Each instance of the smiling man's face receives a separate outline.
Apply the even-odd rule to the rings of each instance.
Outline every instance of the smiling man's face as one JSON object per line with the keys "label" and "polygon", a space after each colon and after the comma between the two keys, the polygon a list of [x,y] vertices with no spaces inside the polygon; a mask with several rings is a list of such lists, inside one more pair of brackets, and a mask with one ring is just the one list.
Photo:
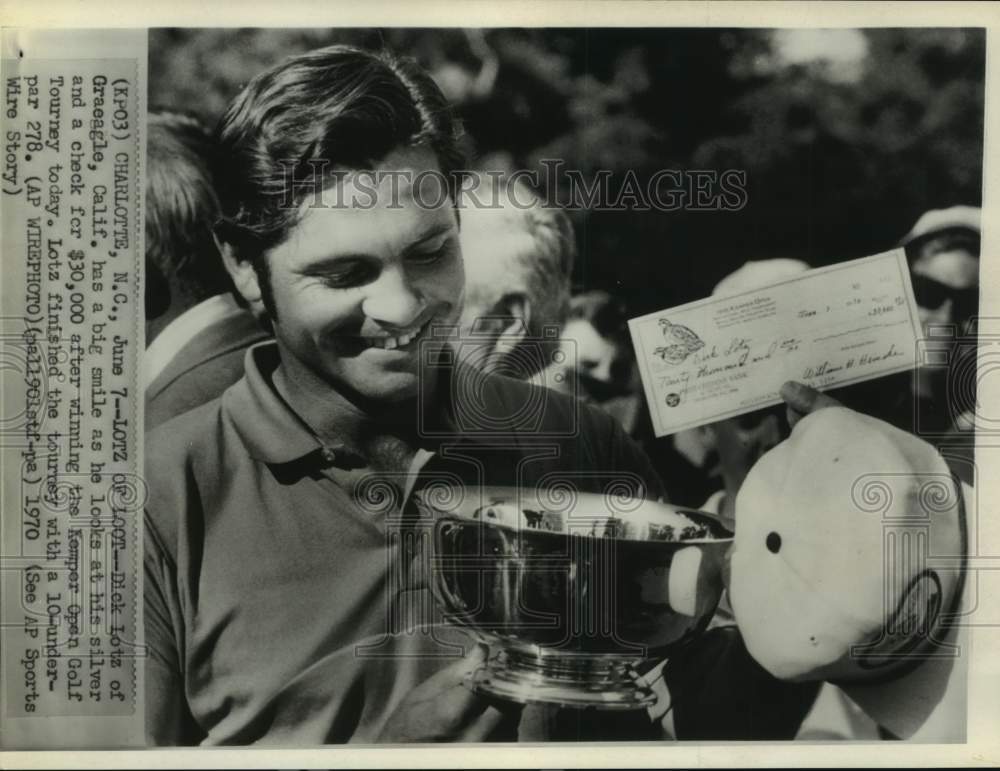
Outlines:
{"label": "smiling man's face", "polygon": [[[350,398],[392,403],[416,396],[418,391],[419,357],[429,343],[432,326],[454,324],[461,310],[465,282],[456,215],[449,197],[438,194],[436,184],[424,184],[421,197],[407,184],[423,172],[438,172],[439,166],[429,149],[408,149],[391,152],[377,167],[402,172],[394,179],[348,174],[324,200],[328,208],[309,208],[285,241],[267,253],[275,314],[274,329],[286,374],[330,385]],[[373,206],[350,207],[350,201],[372,202],[373,181],[379,182]]]}

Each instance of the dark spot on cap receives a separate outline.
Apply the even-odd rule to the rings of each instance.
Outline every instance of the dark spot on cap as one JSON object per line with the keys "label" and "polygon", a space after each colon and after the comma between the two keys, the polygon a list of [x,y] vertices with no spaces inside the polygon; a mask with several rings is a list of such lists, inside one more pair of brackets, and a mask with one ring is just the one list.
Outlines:
{"label": "dark spot on cap", "polygon": [[781,536],[776,532],[772,531],[767,536],[766,541],[766,545],[769,551],[773,553],[778,553],[781,547]]}

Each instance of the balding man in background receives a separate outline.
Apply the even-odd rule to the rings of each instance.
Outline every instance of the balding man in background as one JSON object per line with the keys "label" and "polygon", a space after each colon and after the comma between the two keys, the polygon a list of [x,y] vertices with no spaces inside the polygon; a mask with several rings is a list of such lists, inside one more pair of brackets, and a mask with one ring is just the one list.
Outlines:
{"label": "balding man in background", "polygon": [[[571,360],[553,361],[566,351],[564,327],[572,313],[571,276],[577,250],[571,220],[562,208],[548,206],[523,183],[512,177],[477,175],[461,200],[460,239],[465,266],[466,294],[460,325],[462,360],[481,374],[497,372],[572,395],[584,396],[583,390],[571,379],[578,363],[575,352],[569,353]],[[657,737],[656,728],[633,713],[609,713],[590,710],[561,710],[548,705],[528,705],[521,723],[521,741],[568,741],[588,737],[594,740],[648,740]]]}
{"label": "balding man in background", "polygon": [[569,216],[557,207],[547,207],[523,182],[511,177],[477,175],[460,202],[460,234],[466,274],[465,306],[459,322],[464,362],[482,371],[497,372],[524,380],[533,378],[544,369],[559,346],[559,338],[569,307],[571,273],[576,256],[576,244]]}

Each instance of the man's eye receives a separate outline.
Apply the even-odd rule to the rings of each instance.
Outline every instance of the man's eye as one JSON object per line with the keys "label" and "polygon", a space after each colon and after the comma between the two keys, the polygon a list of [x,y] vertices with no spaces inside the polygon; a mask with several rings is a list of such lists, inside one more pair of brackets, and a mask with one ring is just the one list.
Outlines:
{"label": "man's eye", "polygon": [[352,267],[324,273],[319,276],[320,280],[327,286],[335,288],[347,288],[359,286],[369,282],[374,278],[376,271],[369,267],[361,266]]}
{"label": "man's eye", "polygon": [[421,265],[432,264],[442,259],[447,254],[447,246],[443,246],[431,252],[415,252],[410,254],[407,258],[409,262]]}
{"label": "man's eye", "polygon": [[424,249],[418,251],[414,251],[406,255],[407,262],[419,265],[429,265],[437,262],[448,256],[454,248],[454,239],[449,236],[439,241],[433,242],[426,245]]}

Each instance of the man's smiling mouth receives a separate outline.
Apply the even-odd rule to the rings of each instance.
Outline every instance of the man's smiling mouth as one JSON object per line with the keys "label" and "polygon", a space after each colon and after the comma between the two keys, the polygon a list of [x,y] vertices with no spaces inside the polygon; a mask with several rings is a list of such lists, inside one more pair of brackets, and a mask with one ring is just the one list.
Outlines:
{"label": "man's smiling mouth", "polygon": [[404,348],[409,345],[418,338],[426,331],[430,324],[430,318],[420,326],[394,336],[385,335],[381,336],[364,337],[360,340],[366,348],[375,348],[387,350],[394,350],[400,348]]}

